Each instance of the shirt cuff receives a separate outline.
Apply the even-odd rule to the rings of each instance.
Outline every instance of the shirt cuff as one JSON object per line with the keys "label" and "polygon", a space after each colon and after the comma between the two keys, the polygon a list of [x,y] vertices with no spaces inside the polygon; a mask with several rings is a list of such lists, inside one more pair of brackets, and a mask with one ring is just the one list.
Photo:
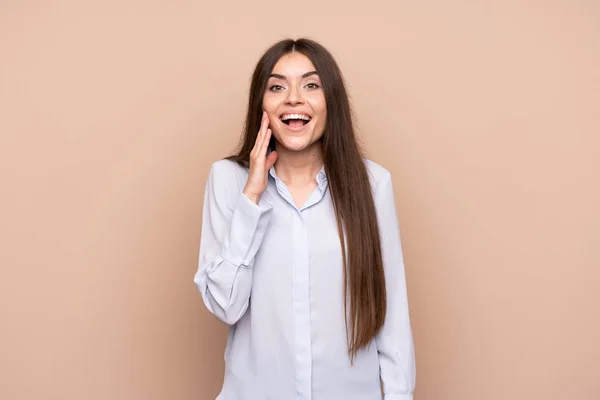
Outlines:
{"label": "shirt cuff", "polygon": [[241,194],[236,204],[231,221],[228,234],[224,242],[221,256],[226,260],[235,266],[250,265],[255,255],[259,248],[267,228],[272,207],[272,205],[262,197],[257,205],[249,199],[243,194]]}

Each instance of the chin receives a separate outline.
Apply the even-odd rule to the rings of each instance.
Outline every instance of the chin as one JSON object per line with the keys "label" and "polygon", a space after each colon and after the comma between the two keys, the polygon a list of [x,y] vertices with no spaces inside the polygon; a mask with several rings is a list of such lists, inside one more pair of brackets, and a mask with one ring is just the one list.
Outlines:
{"label": "chin", "polygon": [[309,147],[313,144],[305,140],[296,140],[299,138],[289,139],[287,138],[283,140],[279,140],[280,145],[283,147],[287,150],[297,152],[304,150]]}
{"label": "chin", "polygon": [[319,142],[322,136],[315,132],[314,128],[311,124],[302,129],[294,131],[290,130],[285,126],[278,126],[274,135],[281,146],[286,150],[294,152],[299,152],[307,149]]}

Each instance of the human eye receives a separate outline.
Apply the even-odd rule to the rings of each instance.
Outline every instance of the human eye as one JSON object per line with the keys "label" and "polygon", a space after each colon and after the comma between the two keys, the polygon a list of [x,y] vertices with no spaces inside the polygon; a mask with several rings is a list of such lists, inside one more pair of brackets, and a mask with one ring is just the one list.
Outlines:
{"label": "human eye", "polygon": [[306,88],[311,89],[318,89],[320,87],[319,84],[315,83],[308,83],[306,86]]}
{"label": "human eye", "polygon": [[278,92],[284,89],[283,86],[276,84],[269,86],[269,90],[273,92]]}

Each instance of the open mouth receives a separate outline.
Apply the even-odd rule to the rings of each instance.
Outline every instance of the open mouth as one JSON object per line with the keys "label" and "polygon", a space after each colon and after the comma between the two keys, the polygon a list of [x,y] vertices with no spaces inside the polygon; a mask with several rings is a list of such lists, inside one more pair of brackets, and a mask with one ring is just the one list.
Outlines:
{"label": "open mouth", "polygon": [[312,118],[306,114],[283,114],[280,118],[283,123],[293,128],[299,128],[309,123]]}

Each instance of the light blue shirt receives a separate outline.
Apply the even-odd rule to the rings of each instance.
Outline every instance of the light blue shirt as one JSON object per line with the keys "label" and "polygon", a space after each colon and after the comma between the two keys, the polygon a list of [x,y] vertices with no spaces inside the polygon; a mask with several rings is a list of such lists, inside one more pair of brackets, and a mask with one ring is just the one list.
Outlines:
{"label": "light blue shirt", "polygon": [[225,354],[226,365],[223,386],[217,400],[380,400],[381,396],[380,377],[383,382],[386,400],[412,400],[415,383],[415,365],[413,341],[409,315],[403,258],[391,176],[387,170],[372,161],[365,160],[371,179],[380,231],[388,301],[386,323],[367,349],[361,349],[351,366],[347,348],[343,295],[344,280],[341,248],[336,220],[324,170],[317,174],[318,186],[304,205],[298,208],[285,184],[277,176],[274,167],[270,169],[268,186],[257,205],[242,194],[248,175],[248,170],[231,161],[221,160],[212,164],[205,191],[198,269],[194,280],[208,310],[230,327]]}

